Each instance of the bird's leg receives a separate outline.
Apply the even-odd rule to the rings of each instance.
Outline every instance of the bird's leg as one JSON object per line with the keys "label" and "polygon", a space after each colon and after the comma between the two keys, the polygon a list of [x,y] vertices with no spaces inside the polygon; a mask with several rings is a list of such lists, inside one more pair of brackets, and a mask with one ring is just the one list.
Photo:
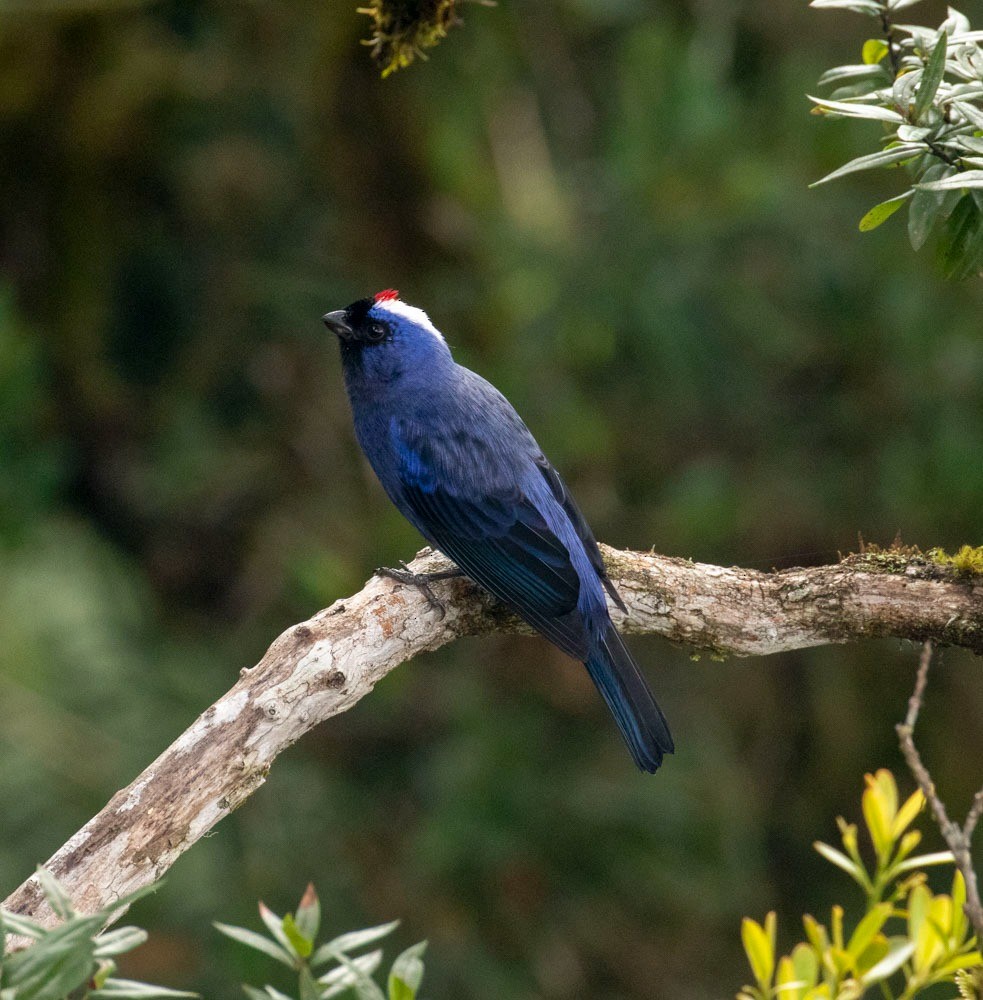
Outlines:
{"label": "bird's leg", "polygon": [[417,588],[421,591],[431,606],[440,613],[441,619],[446,615],[446,609],[443,603],[436,597],[431,588],[430,584],[436,581],[464,576],[463,570],[456,566],[450,569],[431,573],[417,573],[409,569],[406,563],[400,560],[401,569],[386,567],[380,567],[375,570],[376,575],[384,576]]}

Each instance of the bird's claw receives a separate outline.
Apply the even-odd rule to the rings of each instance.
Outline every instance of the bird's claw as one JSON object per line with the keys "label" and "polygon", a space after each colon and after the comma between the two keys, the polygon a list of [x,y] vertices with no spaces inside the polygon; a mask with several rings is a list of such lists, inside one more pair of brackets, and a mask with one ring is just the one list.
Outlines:
{"label": "bird's claw", "polygon": [[453,578],[463,575],[462,571],[458,568],[431,573],[417,573],[411,570],[402,559],[400,565],[402,569],[387,567],[378,567],[375,571],[376,575],[388,577],[404,584],[416,587],[425,597],[429,605],[439,613],[439,618],[443,619],[446,614],[446,606],[436,597],[430,585],[434,581]]}

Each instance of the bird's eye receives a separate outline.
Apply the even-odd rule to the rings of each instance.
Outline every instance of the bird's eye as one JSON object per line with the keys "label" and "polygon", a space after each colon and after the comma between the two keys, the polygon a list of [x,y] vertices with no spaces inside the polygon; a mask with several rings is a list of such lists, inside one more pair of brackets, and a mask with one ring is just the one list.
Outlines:
{"label": "bird's eye", "polygon": [[374,322],[370,324],[367,332],[369,340],[376,342],[381,341],[386,335],[388,331],[386,325],[380,322]]}

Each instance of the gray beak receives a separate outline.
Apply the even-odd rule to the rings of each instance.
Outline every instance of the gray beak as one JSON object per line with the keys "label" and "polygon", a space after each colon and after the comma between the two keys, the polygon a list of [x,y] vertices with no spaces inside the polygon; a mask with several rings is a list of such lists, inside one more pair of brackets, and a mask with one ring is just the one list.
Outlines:
{"label": "gray beak", "polygon": [[344,310],[336,310],[323,315],[322,320],[327,328],[343,339],[349,339],[353,336],[354,332],[347,322]]}

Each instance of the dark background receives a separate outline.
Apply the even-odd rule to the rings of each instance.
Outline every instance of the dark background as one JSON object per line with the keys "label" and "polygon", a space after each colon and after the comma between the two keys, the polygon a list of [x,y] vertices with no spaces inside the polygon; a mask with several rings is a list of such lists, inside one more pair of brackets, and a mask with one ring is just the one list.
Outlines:
{"label": "dark background", "polygon": [[[463,361],[496,382],[522,412],[605,542],[713,562],[765,568],[830,561],[865,540],[954,547],[983,541],[983,292],[979,283],[944,284],[928,249],[914,256],[900,215],[871,235],[855,228],[865,209],[903,189],[888,170],[808,191],[807,183],[876,145],[877,123],[828,123],[809,116],[805,96],[825,67],[855,61],[873,22],[787,2],[502,1],[497,8],[465,7],[466,23],[424,62],[381,82],[362,45],[369,23],[346,2],[0,4],[0,897],[4,896],[178,735],[284,628],[360,587],[374,566],[409,557],[421,543],[384,498],[354,443],[335,347],[319,316],[391,284],[428,311]],[[334,932],[402,916],[394,947],[430,938],[426,994],[492,1000],[727,997],[748,978],[739,944],[739,917],[779,909],[781,944],[791,945],[803,911],[859,902],[851,884],[810,849],[814,838],[835,839],[835,814],[857,818],[864,771],[901,765],[892,733],[911,687],[917,651],[891,641],[718,663],[652,638],[631,641],[671,721],[679,750],[654,779],[637,774],[585,673],[540,640],[501,637],[467,641],[403,666],[352,712],[323,726],[277,762],[265,787],[175,866],[162,889],[131,914],[155,933],[123,971],[225,999],[274,972],[211,930],[211,919],[256,924],[255,899],[285,911],[313,879]],[[983,689],[978,659],[952,650],[933,676],[920,744],[956,815],[981,781]],[[905,13],[937,24],[944,9],[926,4]]]}

